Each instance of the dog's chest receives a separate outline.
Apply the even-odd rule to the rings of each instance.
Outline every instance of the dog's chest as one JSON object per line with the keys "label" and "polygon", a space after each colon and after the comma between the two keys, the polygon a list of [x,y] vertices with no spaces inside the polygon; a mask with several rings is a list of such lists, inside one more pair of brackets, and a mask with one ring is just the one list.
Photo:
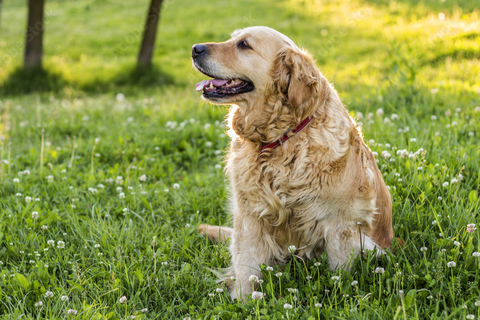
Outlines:
{"label": "dog's chest", "polygon": [[281,220],[304,220],[305,218],[319,220],[331,214],[345,209],[348,205],[346,200],[352,196],[348,194],[349,186],[342,185],[343,175],[346,164],[346,160],[342,158],[332,163],[328,163],[317,158],[307,158],[281,159],[266,163],[233,157],[228,166],[234,170],[229,170],[235,200],[250,213],[266,218],[270,218],[277,222]]}

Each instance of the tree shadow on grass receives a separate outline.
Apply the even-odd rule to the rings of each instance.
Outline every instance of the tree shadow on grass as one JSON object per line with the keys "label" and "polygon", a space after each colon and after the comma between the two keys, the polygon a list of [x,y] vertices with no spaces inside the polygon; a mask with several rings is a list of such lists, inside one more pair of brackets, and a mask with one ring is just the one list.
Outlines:
{"label": "tree shadow on grass", "polygon": [[0,96],[12,96],[33,93],[54,92],[58,92],[68,85],[61,75],[41,68],[29,69],[17,68],[10,73],[8,77],[0,86]]}
{"label": "tree shadow on grass", "polygon": [[171,75],[162,72],[160,68],[156,66],[152,66],[149,68],[144,68],[126,67],[109,79],[99,79],[90,83],[84,84],[79,84],[70,82],[63,77],[60,73],[41,68],[27,70],[19,67],[9,74],[8,78],[4,82],[0,84],[0,96],[6,97],[37,93],[65,94],[70,95],[75,92],[80,93],[95,93],[99,94],[114,91],[129,93],[148,88],[155,88],[175,84],[174,79]]}
{"label": "tree shadow on grass", "polygon": [[159,67],[153,65],[149,68],[126,67],[109,80],[98,80],[81,86],[80,90],[93,93],[100,93],[114,91],[121,91],[125,93],[133,93],[139,90],[144,90],[147,88],[156,88],[175,84],[174,78],[170,75],[162,71]]}

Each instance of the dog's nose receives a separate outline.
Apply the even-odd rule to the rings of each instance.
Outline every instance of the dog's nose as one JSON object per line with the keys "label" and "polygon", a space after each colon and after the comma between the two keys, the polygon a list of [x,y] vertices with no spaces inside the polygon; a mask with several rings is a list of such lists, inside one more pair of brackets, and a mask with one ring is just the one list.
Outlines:
{"label": "dog's nose", "polygon": [[192,48],[192,58],[195,58],[206,53],[206,46],[201,44],[194,44]]}

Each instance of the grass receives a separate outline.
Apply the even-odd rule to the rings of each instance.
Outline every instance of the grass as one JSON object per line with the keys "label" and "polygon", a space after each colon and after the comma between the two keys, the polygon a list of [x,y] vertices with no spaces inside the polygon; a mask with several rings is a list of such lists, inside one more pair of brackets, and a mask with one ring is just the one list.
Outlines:
{"label": "grass", "polygon": [[[166,1],[154,59],[156,67],[145,73],[133,71],[142,22],[148,2],[86,1],[47,1],[45,70],[30,75],[20,70],[26,12],[24,3],[4,0],[0,33],[0,121],[1,142],[0,191],[0,316],[6,319],[29,318],[123,319],[133,316],[142,319],[346,319],[467,319],[480,316],[479,259],[472,254],[480,251],[479,231],[467,232],[467,224],[479,222],[480,163],[479,158],[480,107],[478,6],[474,0],[452,1],[278,1],[218,2]],[[285,33],[313,53],[321,70],[333,81],[349,110],[362,123],[366,140],[375,153],[393,199],[395,235],[406,242],[380,259],[369,257],[356,260],[353,271],[329,271],[325,256],[310,262],[295,258],[269,272],[263,265],[262,299],[244,303],[232,302],[212,271],[229,265],[228,247],[211,243],[198,235],[195,226],[201,223],[230,224],[226,202],[228,184],[222,171],[224,151],[228,144],[223,121],[226,109],[201,103],[193,84],[203,78],[190,67],[189,54],[192,43],[225,40],[233,29],[255,24],[268,25]]]}

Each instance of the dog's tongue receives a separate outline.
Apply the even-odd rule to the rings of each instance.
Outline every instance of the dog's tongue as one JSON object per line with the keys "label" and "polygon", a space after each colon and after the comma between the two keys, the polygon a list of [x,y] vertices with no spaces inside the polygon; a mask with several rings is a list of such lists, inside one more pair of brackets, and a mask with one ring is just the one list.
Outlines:
{"label": "dog's tongue", "polygon": [[213,86],[218,87],[222,86],[228,82],[228,80],[220,79],[212,79],[208,80],[204,80],[196,84],[196,91],[198,92],[203,90],[211,84],[213,84]]}

